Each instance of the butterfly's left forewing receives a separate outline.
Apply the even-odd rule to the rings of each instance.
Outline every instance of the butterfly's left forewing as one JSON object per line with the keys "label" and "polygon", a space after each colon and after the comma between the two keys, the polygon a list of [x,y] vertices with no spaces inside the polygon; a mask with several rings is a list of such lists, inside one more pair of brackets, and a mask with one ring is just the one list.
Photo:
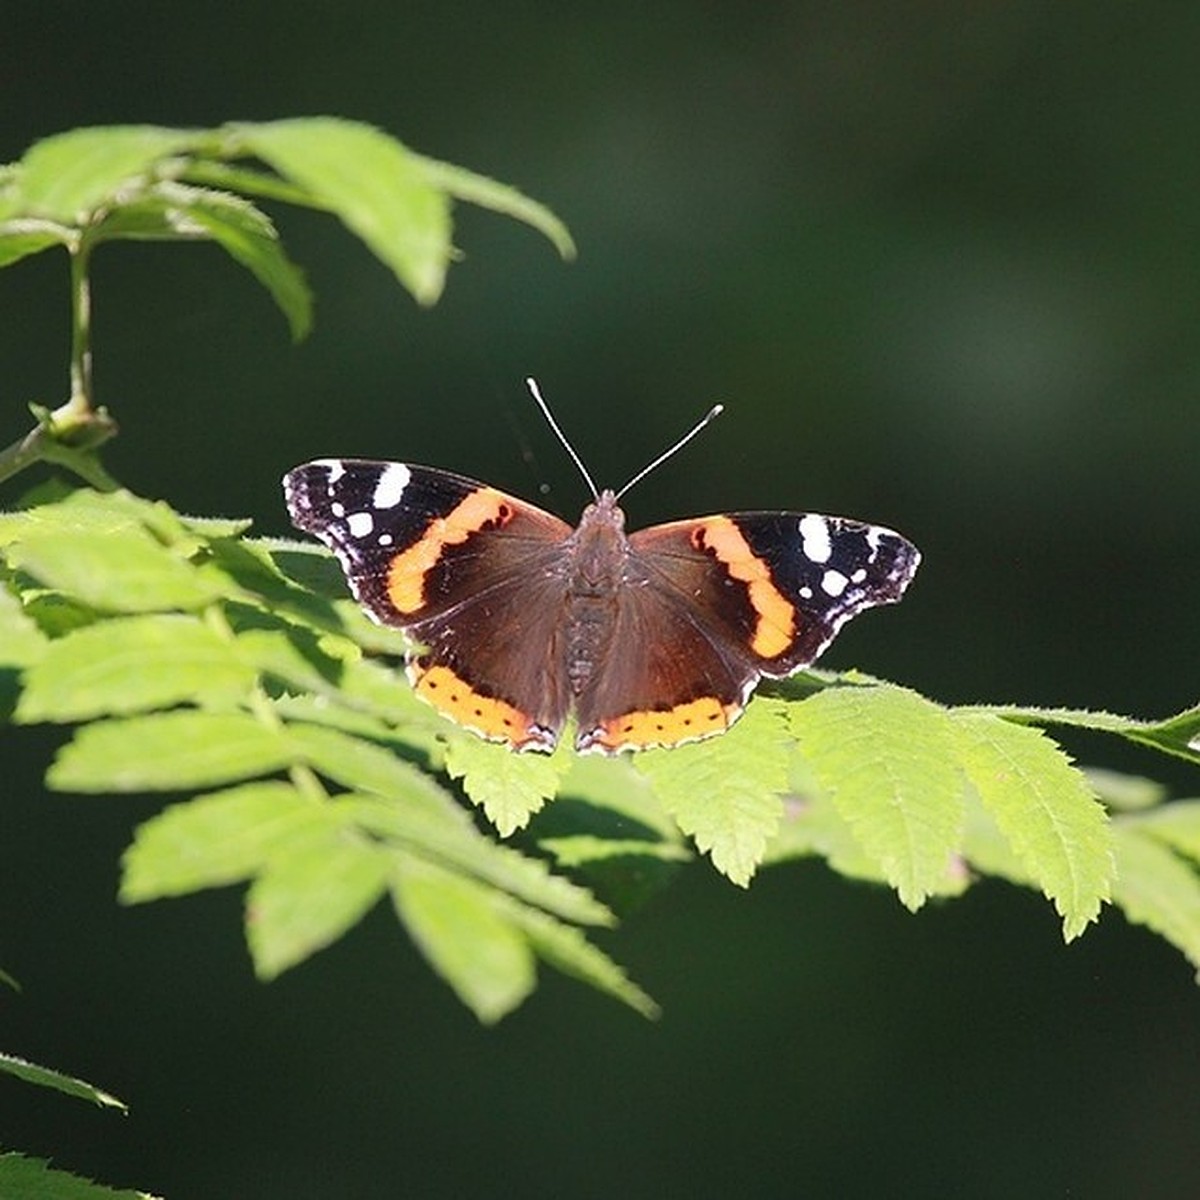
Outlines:
{"label": "butterfly's left forewing", "polygon": [[404,629],[424,648],[409,655],[408,673],[419,695],[466,728],[518,748],[552,746],[569,704],[564,682],[555,679],[554,662],[512,655],[514,643],[544,650],[551,644],[565,586],[552,570],[572,529],[557,517],[482,483],[432,468],[369,460],[317,460],[293,469],[283,480],[292,523],[318,537],[337,555],[356,600],[380,623]]}
{"label": "butterfly's left forewing", "polygon": [[337,555],[355,597],[381,623],[409,630],[526,566],[530,557],[560,544],[571,532],[565,521],[475,480],[432,468],[376,460],[320,459],[295,468],[284,479],[285,497],[293,525],[314,534]]}

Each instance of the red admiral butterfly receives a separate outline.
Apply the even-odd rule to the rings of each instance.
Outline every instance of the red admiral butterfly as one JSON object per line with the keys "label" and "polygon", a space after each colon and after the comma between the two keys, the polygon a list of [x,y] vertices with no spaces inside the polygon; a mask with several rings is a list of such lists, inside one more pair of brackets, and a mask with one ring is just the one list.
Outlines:
{"label": "red admiral butterfly", "polygon": [[785,678],[816,659],[846,621],[865,608],[899,601],[921,559],[914,545],[889,529],[844,518],[792,512],[742,512],[676,521],[627,534],[618,500],[625,491],[698,432],[719,408],[618,492],[598,491],[530,381],[535,397],[590,485],[594,498],[575,529],[554,515],[479,482],[434,468],[371,460],[321,459],[296,467],[282,481],[292,524],[315,535],[335,552],[358,602],[380,623],[401,628],[420,645],[408,657],[407,672],[418,695],[468,730],[516,749],[552,750],[570,713],[577,721],[576,750],[609,752],[675,745],[721,733],[738,718],[761,677]]}

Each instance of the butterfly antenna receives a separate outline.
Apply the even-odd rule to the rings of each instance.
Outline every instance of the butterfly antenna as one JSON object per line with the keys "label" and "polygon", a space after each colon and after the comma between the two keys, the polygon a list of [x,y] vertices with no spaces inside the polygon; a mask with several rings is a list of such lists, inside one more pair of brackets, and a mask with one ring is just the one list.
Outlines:
{"label": "butterfly antenna", "polygon": [[723,405],[717,403],[709,411],[691,430],[631,478],[615,495],[618,500],[628,492],[631,488],[686,445],[723,411]]}
{"label": "butterfly antenna", "polygon": [[537,383],[532,377],[528,377],[525,382],[535,400],[553,431],[567,451],[583,477],[594,499],[599,499],[599,492],[588,470],[558,424],[541,394]]}

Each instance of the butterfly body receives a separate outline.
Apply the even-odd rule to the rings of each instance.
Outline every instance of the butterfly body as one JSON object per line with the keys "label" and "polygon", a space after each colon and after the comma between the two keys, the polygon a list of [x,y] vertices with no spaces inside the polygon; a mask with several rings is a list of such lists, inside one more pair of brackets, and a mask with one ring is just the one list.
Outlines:
{"label": "butterfly body", "polygon": [[760,678],[787,676],[816,659],[843,623],[863,608],[898,601],[920,562],[916,547],[891,530],[843,518],[788,512],[747,512],[676,521],[627,534],[623,513],[612,490],[600,492],[574,528],[549,512],[473,480],[433,468],[369,460],[323,459],[294,468],[283,481],[292,523],[322,539],[338,556],[352,591],[373,619],[403,629],[418,645],[408,658],[408,674],[418,694],[465,728],[519,750],[551,750],[571,715],[575,717],[577,750],[607,752],[680,744],[722,732],[737,719]]}

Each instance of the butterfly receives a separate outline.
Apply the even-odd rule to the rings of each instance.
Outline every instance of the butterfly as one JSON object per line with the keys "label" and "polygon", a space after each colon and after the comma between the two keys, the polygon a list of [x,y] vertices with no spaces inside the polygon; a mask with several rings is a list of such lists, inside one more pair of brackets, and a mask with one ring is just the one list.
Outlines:
{"label": "butterfly", "polygon": [[679,520],[628,533],[619,500],[626,490],[708,424],[719,407],[619,491],[597,489],[530,380],[537,402],[591,486],[593,498],[575,527],[543,509],[480,482],[437,468],[377,460],[326,458],[298,465],[282,481],[292,524],[322,540],[338,558],[354,596],[375,621],[404,630],[413,640],[406,671],[417,694],[459,725],[516,750],[551,751],[573,715],[577,751],[607,753],[677,745],[721,733],[738,720],[760,678],[784,678],[816,660],[844,623],[863,609],[899,601],[921,562],[914,544],[890,529],[846,518],[787,511],[736,512]]}

